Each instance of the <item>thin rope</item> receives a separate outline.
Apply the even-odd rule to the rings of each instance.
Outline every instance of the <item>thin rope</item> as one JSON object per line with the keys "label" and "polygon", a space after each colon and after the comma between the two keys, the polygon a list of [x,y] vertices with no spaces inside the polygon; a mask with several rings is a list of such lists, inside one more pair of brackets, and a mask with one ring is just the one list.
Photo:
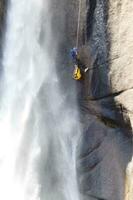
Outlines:
{"label": "thin rope", "polygon": [[83,0],[79,0],[79,5],[78,18],[77,31],[77,35],[76,46],[78,49],[79,41],[79,37],[80,25],[80,21],[81,15],[80,17],[81,13],[81,1]]}

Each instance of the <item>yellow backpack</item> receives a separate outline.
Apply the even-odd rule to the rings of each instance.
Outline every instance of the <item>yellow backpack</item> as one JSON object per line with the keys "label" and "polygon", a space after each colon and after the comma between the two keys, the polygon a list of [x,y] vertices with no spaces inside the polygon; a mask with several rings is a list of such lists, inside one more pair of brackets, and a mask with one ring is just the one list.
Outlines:
{"label": "yellow backpack", "polygon": [[81,71],[79,67],[77,66],[75,66],[75,68],[73,72],[73,78],[76,80],[80,80],[82,75],[81,76]]}

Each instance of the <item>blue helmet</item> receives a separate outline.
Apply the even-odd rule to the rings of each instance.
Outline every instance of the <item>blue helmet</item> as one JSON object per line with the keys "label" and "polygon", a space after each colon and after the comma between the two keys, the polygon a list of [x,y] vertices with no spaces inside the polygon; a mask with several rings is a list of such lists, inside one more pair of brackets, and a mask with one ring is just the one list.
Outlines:
{"label": "blue helmet", "polygon": [[78,49],[75,47],[71,49],[70,52],[71,57],[74,61],[76,58],[78,53]]}

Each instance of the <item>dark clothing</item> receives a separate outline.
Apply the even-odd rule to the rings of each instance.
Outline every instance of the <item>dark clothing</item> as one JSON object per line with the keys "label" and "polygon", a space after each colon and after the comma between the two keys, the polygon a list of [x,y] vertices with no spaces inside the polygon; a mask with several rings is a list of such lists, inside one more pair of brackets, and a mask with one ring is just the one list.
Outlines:
{"label": "dark clothing", "polygon": [[86,68],[86,66],[79,60],[81,59],[76,58],[76,65],[82,70],[80,71],[84,71]]}

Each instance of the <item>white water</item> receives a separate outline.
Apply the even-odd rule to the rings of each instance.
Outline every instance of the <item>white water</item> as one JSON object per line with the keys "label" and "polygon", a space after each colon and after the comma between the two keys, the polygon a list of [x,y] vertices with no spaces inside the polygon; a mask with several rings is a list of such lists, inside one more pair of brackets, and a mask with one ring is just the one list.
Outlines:
{"label": "white water", "polygon": [[5,38],[3,62],[3,72],[1,82],[0,118],[0,129],[1,133],[0,142],[0,200],[78,200],[78,194],[76,178],[75,161],[75,155],[76,143],[80,130],[78,123],[78,116],[76,111],[71,109],[69,104],[66,99],[65,93],[60,88],[60,84],[56,70],[56,53],[58,50],[58,42],[54,37],[51,25],[52,13],[49,0],[12,0],[8,8],[7,27]]}

